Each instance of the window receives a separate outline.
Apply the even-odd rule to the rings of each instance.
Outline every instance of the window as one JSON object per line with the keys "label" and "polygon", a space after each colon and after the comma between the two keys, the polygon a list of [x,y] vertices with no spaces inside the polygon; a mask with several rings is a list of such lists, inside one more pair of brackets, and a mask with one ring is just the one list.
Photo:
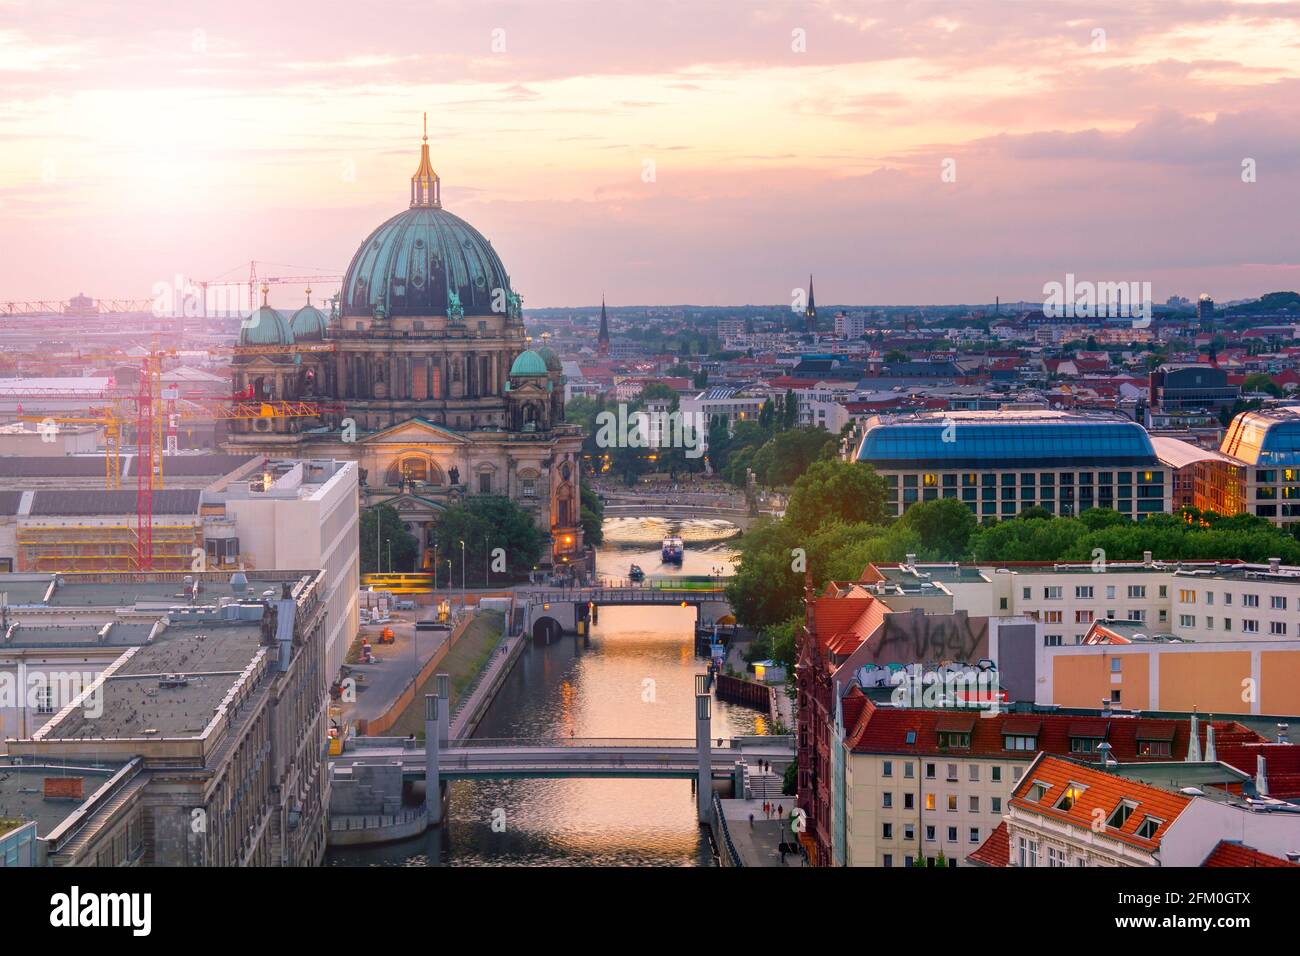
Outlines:
{"label": "window", "polygon": [[479,475],[479,493],[487,495],[492,493],[492,474],[484,472]]}
{"label": "window", "polygon": [[1028,792],[1028,798],[1035,802],[1040,802],[1045,795],[1050,789],[1050,784],[1044,783],[1040,781],[1034,781],[1031,785]]}
{"label": "window", "polygon": [[979,811],[979,796],[973,795],[968,797],[968,808],[969,812],[978,813]]}
{"label": "window", "polygon": [[936,808],[936,799],[935,794],[931,793],[925,794],[925,809],[929,811],[934,811]]}
{"label": "window", "polygon": [[1036,736],[1014,735],[1004,735],[1004,749],[1014,751],[1032,751],[1036,750]]}
{"label": "window", "polygon": [[892,808],[892,792],[887,791],[882,793],[882,806],[885,808]]}
{"label": "window", "polygon": [[1242,619],[1241,624],[1243,633],[1257,633],[1259,629],[1258,619]]}
{"label": "window", "polygon": [[1103,738],[1079,737],[1070,737],[1070,747],[1071,753],[1082,754],[1087,754],[1096,753],[1099,746]]}
{"label": "window", "polygon": [[914,772],[913,765],[910,761],[904,763],[904,779],[914,779]]}
{"label": "window", "polygon": [[892,777],[892,761],[888,760],[882,761],[882,776],[887,777]]}
{"label": "window", "polygon": [[1115,656],[1110,659],[1110,673],[1114,674],[1118,674],[1122,673],[1122,658]]}
{"label": "window", "polygon": [[1063,645],[1063,635],[1059,634],[1044,634],[1044,646],[1049,647],[1058,647]]}
{"label": "window", "polygon": [[38,714],[50,714],[54,713],[53,699],[53,687],[48,684],[37,689],[37,703],[36,710]]}
{"label": "window", "polygon": [[927,842],[934,842],[936,838],[936,827],[933,825],[927,825],[925,828],[925,837]]}
{"label": "window", "polygon": [[1231,606],[1233,603],[1233,594],[1230,592],[1225,592],[1223,602],[1224,606]]}
{"label": "window", "polygon": [[1060,600],[1062,597],[1062,592],[1063,590],[1061,586],[1050,586],[1048,587],[1044,587],[1044,599],[1049,600]]}
{"label": "window", "polygon": [[1023,590],[1023,600],[1031,600],[1032,591],[1031,587],[1024,587]]}
{"label": "window", "polygon": [[1116,587],[1113,585],[1106,587],[1106,599],[1114,599],[1116,596]]}
{"label": "window", "polygon": [[1129,599],[1144,599],[1146,596],[1146,586],[1142,585],[1130,585],[1127,589],[1127,595]]}
{"label": "window", "polygon": [[1059,610],[1049,610],[1044,612],[1044,623],[1055,624],[1063,623],[1063,612]]}
{"label": "window", "polygon": [[521,497],[528,498],[536,498],[536,483],[534,479],[521,479]]}
{"label": "window", "polygon": [[1064,812],[1068,812],[1074,805],[1082,794],[1087,788],[1072,781],[1065,789],[1062,795],[1055,804],[1055,808]]}
{"label": "window", "polygon": [[1272,621],[1270,624],[1270,633],[1273,635],[1284,636],[1287,632],[1287,625],[1285,622],[1277,621]]}
{"label": "window", "polygon": [[887,822],[882,824],[882,838],[886,840],[892,840],[893,836],[892,823]]}
{"label": "window", "polygon": [[1195,627],[1195,616],[1186,614],[1181,614],[1179,617],[1179,626],[1185,628],[1191,628]]}
{"label": "window", "polygon": [[1287,610],[1287,598],[1283,596],[1274,595],[1270,597],[1270,605],[1273,610]]}
{"label": "window", "polygon": [[[938,737],[938,744],[942,748],[968,749],[970,745],[970,737],[969,733],[950,732],[939,732]],[[956,765],[949,765],[950,769]],[[949,779],[953,779],[950,775]]]}
{"label": "window", "polygon": [[925,778],[931,780],[936,778],[936,764],[932,763],[926,763],[925,768]]}
{"label": "window", "polygon": [[906,744],[910,745],[914,745],[916,742],[916,731],[912,730],[909,730],[906,735]]}
{"label": "window", "polygon": [[1122,800],[1113,811],[1107,821],[1107,826],[1112,828],[1121,829],[1136,808],[1136,804],[1126,800]]}
{"label": "window", "polygon": [[1075,613],[1075,623],[1080,624],[1087,624],[1092,622],[1093,618],[1093,611],[1089,610],[1077,610]]}
{"label": "window", "polygon": [[1259,598],[1257,594],[1244,594],[1242,597],[1242,607],[1257,608],[1259,605]]}
{"label": "window", "polygon": [[1146,618],[1146,611],[1143,609],[1133,609],[1128,612],[1127,619],[1133,622],[1144,622]]}
{"label": "window", "polygon": [[1171,751],[1172,743],[1168,740],[1147,740],[1139,739],[1137,742],[1137,750],[1136,751],[1139,756],[1149,756],[1166,757],[1171,756]]}
{"label": "window", "polygon": [[904,867],[909,868],[913,867],[914,863],[914,858],[910,855],[904,857]]}
{"label": "window", "polygon": [[978,827],[971,827],[969,831],[969,842],[973,844],[978,844],[980,841],[979,834],[980,832]]}
{"label": "window", "polygon": [[979,782],[980,778],[980,774],[979,765],[972,763],[969,767],[968,775],[971,782]]}
{"label": "window", "polygon": [[955,826],[951,826],[947,828],[947,842],[956,843],[958,839],[958,828]]}
{"label": "window", "polygon": [[1075,595],[1076,599],[1093,599],[1093,586],[1075,586]]}
{"label": "window", "polygon": [[1052,846],[1047,846],[1047,864],[1049,868],[1059,867],[1063,867],[1067,865],[1066,860],[1067,858],[1064,850],[1059,850]]}
{"label": "window", "polygon": [[1002,779],[1001,766],[996,766],[991,767],[991,780],[994,782],[1000,782]]}
{"label": "window", "polygon": [[1018,865],[1021,867],[1037,867],[1038,844],[1036,840],[1028,840],[1025,836],[1018,837]]}
{"label": "window", "polygon": [[1207,591],[1205,595],[1205,603],[1208,605],[1214,605],[1214,592]]}
{"label": "window", "polygon": [[1232,619],[1225,617],[1223,620],[1223,631],[1232,631]]}
{"label": "window", "polygon": [[904,794],[904,809],[911,810],[914,808],[914,794],[909,792]]}
{"label": "window", "polygon": [[1182,603],[1188,604],[1192,604],[1196,603],[1196,591],[1188,589],[1179,589],[1179,598]]}
{"label": "window", "polygon": [[958,798],[956,794],[952,794],[948,796],[947,805],[948,812],[957,812],[958,808]]}
{"label": "window", "polygon": [[1155,835],[1163,821],[1158,820],[1150,816],[1146,816],[1139,825],[1136,832],[1137,836],[1149,840],[1154,839]]}
{"label": "window", "polygon": [[888,868],[892,868],[893,864],[893,859],[892,854],[884,854],[882,857],[883,863],[883,867]]}
{"label": "window", "polygon": [[1000,814],[1002,810],[1002,798],[998,797],[991,797],[991,811],[996,814]]}
{"label": "window", "polygon": [[915,825],[910,823],[904,825],[904,841],[911,841],[915,839]]}

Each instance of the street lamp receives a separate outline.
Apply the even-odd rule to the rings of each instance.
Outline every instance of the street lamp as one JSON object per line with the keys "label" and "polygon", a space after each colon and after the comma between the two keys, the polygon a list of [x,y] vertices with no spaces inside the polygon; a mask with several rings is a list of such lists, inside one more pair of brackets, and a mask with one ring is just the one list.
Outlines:
{"label": "street lamp", "polygon": [[393,568],[391,544],[391,538],[386,539],[388,557],[389,573],[393,573]]}
{"label": "street lamp", "polygon": [[490,575],[489,536],[485,533],[484,539],[485,545],[485,586],[488,584]]}
{"label": "street lamp", "polygon": [[465,542],[462,538],[459,542],[462,549],[462,607],[466,602],[467,591],[466,582],[466,567]]}

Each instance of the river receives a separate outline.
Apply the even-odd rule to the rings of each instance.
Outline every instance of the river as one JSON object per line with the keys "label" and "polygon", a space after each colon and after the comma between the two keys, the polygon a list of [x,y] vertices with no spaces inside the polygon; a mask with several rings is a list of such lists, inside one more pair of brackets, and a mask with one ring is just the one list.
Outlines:
{"label": "river", "polygon": [[[454,782],[450,788],[449,821],[441,832],[381,847],[331,851],[330,865],[429,865],[431,856],[443,865],[654,865],[697,866],[713,864],[708,836],[698,825],[691,781],[644,779],[522,779]],[[704,670],[704,661],[694,655],[694,609],[674,607],[604,607],[589,638],[566,636],[548,646],[532,645],[521,658],[477,730],[476,737],[615,737],[694,738],[694,675]],[[728,569],[735,552],[724,540],[735,533],[712,521],[663,522],[657,519],[609,519],[597,562],[600,573],[616,577],[635,561],[649,574],[713,574],[712,568]],[[712,719],[714,737],[766,732],[761,713],[715,700]],[[660,567],[656,535],[666,529],[679,533],[688,546],[682,570]]]}

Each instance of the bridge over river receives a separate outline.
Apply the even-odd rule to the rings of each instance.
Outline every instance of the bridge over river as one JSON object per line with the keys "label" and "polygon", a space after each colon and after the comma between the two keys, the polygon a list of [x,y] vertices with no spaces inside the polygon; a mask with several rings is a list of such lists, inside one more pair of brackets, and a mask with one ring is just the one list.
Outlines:
{"label": "bridge over river", "polygon": [[564,633],[577,633],[579,622],[588,620],[589,609],[613,605],[647,605],[695,607],[699,623],[710,624],[731,611],[722,579],[687,581],[663,579],[635,584],[627,582],[596,587],[530,590],[523,594],[521,600],[525,608],[525,629],[538,640],[548,643]]}

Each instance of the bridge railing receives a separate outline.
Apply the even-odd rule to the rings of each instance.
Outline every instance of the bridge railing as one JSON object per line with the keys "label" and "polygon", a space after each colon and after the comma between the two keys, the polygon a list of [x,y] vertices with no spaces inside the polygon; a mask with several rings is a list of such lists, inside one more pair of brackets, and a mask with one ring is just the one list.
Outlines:
{"label": "bridge railing", "polygon": [[[696,745],[694,738],[603,738],[543,737],[539,738],[465,738],[449,741],[446,750],[484,749],[601,748],[612,749],[658,749],[679,748],[694,749]],[[710,742],[712,749],[767,749],[778,748],[793,749],[795,739],[791,736],[748,735],[741,737],[713,737]],[[355,753],[371,749],[406,750],[423,751],[423,740],[411,737],[357,737],[348,739],[346,751]]]}

